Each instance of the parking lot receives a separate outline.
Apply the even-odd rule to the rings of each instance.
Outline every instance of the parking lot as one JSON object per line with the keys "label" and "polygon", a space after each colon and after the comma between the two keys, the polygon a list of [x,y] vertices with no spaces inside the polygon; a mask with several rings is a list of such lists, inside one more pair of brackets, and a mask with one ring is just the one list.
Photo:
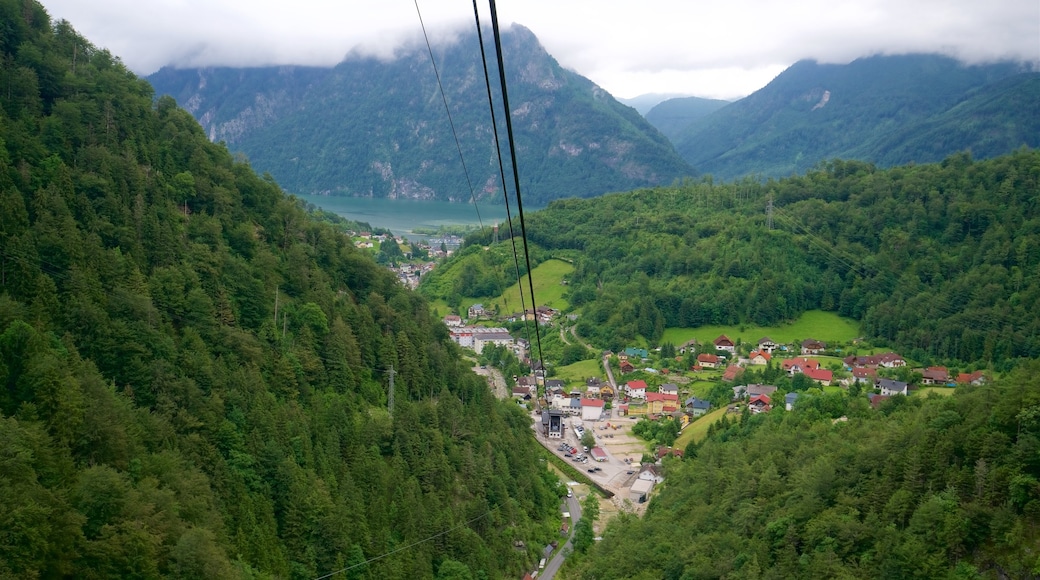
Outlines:
{"label": "parking lot", "polygon": [[[592,430],[596,440],[596,446],[604,450],[606,457],[604,461],[595,461],[583,450],[579,437],[572,427],[573,418],[568,417],[563,439],[549,439],[539,436],[539,440],[551,451],[566,460],[573,462],[577,468],[582,469],[593,481],[623,498],[627,497],[629,488],[638,474],[639,464],[643,454],[648,449],[646,442],[630,433],[635,420],[627,418],[614,418],[582,423],[586,428]],[[540,425],[540,415],[536,415],[536,425]]]}

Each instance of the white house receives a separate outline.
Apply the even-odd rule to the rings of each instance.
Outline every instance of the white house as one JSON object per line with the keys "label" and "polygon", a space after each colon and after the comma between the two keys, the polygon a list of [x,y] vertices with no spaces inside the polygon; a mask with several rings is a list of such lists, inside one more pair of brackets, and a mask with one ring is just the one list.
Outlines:
{"label": "white house", "polygon": [[634,380],[628,382],[626,385],[626,392],[630,398],[636,398],[645,399],[647,386],[646,382],[642,380]]}
{"label": "white house", "polygon": [[581,411],[581,416],[583,421],[598,421],[601,417],[605,406],[604,400],[588,398],[580,399]]}
{"label": "white house", "polygon": [[908,384],[905,382],[889,379],[882,378],[877,381],[876,385],[881,391],[881,395],[889,396],[894,395],[908,395]]}

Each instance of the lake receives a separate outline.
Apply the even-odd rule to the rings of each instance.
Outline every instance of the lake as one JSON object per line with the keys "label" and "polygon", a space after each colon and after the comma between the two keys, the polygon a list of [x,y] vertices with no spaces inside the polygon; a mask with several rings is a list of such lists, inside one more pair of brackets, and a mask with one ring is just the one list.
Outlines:
{"label": "lake", "polygon": [[[428,236],[413,233],[414,228],[434,228],[444,225],[458,225],[489,226],[506,221],[505,205],[478,204],[475,210],[473,203],[467,204],[437,201],[395,200],[380,198],[370,198],[305,195],[296,194],[296,197],[348,219],[367,223],[374,227],[386,228],[397,234],[413,240],[424,239]],[[516,207],[511,205],[514,215],[514,226],[519,227],[515,213]],[[533,211],[525,207],[525,212]]]}

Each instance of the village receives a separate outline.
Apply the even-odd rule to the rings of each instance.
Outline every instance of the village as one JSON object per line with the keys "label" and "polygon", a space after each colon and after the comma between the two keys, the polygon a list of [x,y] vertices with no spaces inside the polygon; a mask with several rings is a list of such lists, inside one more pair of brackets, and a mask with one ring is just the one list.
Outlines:
{"label": "village", "polygon": [[[511,389],[501,385],[498,391],[529,411],[537,438],[549,451],[573,465],[619,509],[640,513],[656,485],[664,481],[663,459],[669,456],[682,457],[684,448],[657,444],[642,438],[633,431],[641,420],[673,420],[681,433],[714,410],[724,414],[767,413],[774,409],[793,410],[801,397],[843,391],[863,397],[875,410],[891,397],[912,395],[916,389],[982,383],[987,379],[981,371],[954,374],[942,365],[910,369],[906,358],[892,351],[836,356],[850,345],[829,345],[826,341],[810,338],[786,345],[765,336],[752,345],[733,340],[724,334],[703,345],[692,339],[675,348],[674,356],[663,357],[660,348],[653,351],[637,347],[602,354],[603,374],[577,383],[547,376],[537,361],[531,361],[528,341],[514,338],[506,328],[470,323],[490,321],[491,315],[478,303],[466,310],[467,318],[452,314],[443,318],[453,341],[479,355],[487,345],[505,346],[533,370],[530,375],[513,377]],[[525,319],[550,327],[559,313],[550,308],[543,307],[501,317],[508,322]],[[789,380],[786,387],[743,380],[749,371],[767,369]],[[724,387],[726,396],[716,396]]]}

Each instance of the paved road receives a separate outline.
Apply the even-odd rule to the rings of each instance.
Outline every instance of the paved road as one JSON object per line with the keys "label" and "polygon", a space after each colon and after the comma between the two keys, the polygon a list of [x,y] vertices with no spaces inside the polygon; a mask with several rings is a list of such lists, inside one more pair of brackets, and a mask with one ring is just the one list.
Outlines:
{"label": "paved road", "polygon": [[564,562],[566,555],[572,551],[572,542],[576,526],[581,517],[581,510],[580,503],[577,497],[567,497],[561,505],[561,511],[569,511],[571,516],[571,522],[568,538],[565,543],[556,550],[553,556],[544,569],[539,572],[538,579],[552,579]]}

